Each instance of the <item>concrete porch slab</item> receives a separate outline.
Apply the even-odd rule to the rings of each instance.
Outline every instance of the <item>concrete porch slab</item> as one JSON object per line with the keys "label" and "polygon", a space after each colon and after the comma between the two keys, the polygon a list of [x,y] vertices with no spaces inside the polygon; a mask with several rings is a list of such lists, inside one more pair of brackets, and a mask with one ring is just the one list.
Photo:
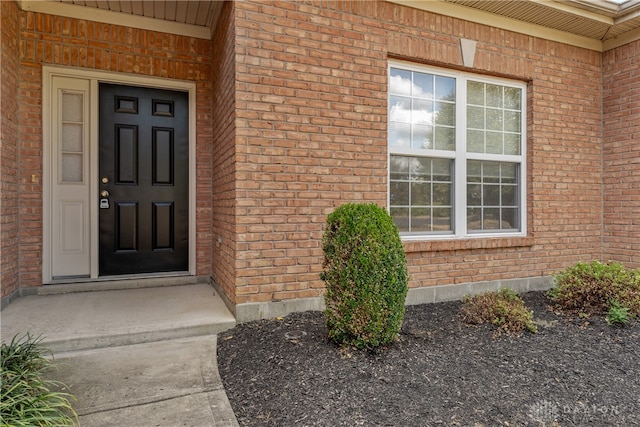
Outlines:
{"label": "concrete porch slab", "polygon": [[215,334],[233,327],[236,323],[235,319],[211,285],[204,283],[186,285],[46,295],[29,295],[16,300],[0,312],[2,339],[9,342],[14,335],[28,332],[33,336],[42,336],[42,345],[56,353],[126,345],[189,337]]}

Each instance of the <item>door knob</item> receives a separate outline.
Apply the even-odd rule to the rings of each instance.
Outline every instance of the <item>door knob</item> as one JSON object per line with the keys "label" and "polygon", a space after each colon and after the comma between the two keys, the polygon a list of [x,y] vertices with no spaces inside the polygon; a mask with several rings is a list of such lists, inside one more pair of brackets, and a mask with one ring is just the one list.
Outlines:
{"label": "door knob", "polygon": [[100,194],[102,198],[108,198],[109,196],[109,192],[106,190],[102,190]]}

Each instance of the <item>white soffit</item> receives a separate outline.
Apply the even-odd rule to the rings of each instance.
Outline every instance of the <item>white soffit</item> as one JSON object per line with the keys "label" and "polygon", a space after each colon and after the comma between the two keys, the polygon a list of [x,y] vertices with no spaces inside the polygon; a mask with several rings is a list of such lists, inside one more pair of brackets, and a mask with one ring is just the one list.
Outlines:
{"label": "white soffit", "polygon": [[640,0],[613,1],[603,0],[470,0],[387,0],[395,3],[444,15],[558,42],[564,43],[597,51],[604,51],[640,38]]}
{"label": "white soffit", "polygon": [[22,10],[95,21],[105,23],[206,39],[211,39],[223,2],[222,0],[124,0],[108,0],[96,1],[74,0],[22,0],[18,2]]}

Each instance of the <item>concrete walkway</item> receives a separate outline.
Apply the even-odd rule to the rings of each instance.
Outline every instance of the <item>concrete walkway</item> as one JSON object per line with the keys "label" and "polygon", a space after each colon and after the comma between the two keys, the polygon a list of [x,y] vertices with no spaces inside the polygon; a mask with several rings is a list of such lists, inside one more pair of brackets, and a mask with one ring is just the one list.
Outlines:
{"label": "concrete walkway", "polygon": [[10,341],[14,335],[28,332],[34,336],[42,336],[42,345],[53,351],[57,370],[51,373],[51,378],[66,383],[77,400],[73,404],[80,417],[80,426],[99,426],[238,426],[219,377],[216,358],[216,334],[234,326],[236,320],[209,284],[193,284],[179,286],[28,296],[14,301],[0,313],[2,341]]}

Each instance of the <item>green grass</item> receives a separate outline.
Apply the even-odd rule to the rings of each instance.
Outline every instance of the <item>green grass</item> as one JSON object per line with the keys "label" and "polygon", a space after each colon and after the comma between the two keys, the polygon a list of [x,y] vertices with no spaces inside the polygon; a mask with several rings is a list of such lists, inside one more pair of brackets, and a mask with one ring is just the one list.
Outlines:
{"label": "green grass", "polygon": [[74,398],[69,394],[61,391],[67,387],[58,382],[44,379],[44,374],[55,366],[47,357],[51,353],[40,345],[41,339],[26,334],[22,336],[14,336],[10,343],[3,342],[0,347],[1,367],[0,426],[20,427],[25,426],[75,426],[77,422],[77,415],[71,406],[70,401]]}

